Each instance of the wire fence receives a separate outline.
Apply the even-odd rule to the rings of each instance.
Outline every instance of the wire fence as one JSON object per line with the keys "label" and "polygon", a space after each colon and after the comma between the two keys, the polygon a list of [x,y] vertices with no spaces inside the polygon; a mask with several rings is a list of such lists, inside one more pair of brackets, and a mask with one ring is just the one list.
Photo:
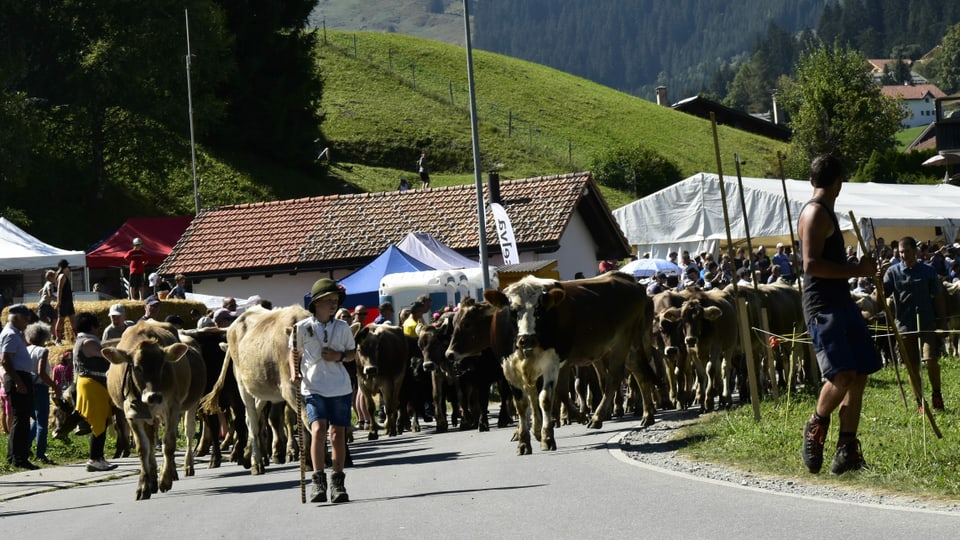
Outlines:
{"label": "wire fence", "polygon": [[[431,70],[429,64],[406,57],[398,51],[372,41],[365,41],[357,34],[334,33],[328,34],[324,28],[320,45],[333,48],[343,54],[392,74],[413,90],[438,102],[468,114],[470,108],[469,89],[465,81],[452,80],[449,76]],[[584,169],[590,158],[588,149],[577,146],[568,138],[516,113],[509,107],[477,96],[477,119],[500,135],[518,141],[533,154],[549,158],[568,165],[571,171]]]}

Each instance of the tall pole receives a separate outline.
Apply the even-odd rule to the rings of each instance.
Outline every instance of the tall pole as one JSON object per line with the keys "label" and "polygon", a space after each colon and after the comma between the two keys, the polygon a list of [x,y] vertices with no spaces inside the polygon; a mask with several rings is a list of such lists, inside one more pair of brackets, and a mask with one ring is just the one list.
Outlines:
{"label": "tall pole", "polygon": [[185,8],[185,20],[186,32],[187,52],[185,61],[186,65],[186,75],[188,95],[188,107],[192,168],[193,183],[195,204],[195,216],[200,214],[200,199],[198,185],[196,161],[195,142],[192,101],[191,78],[190,74],[191,60],[191,55],[189,35],[189,27],[188,10]]}
{"label": "tall pole", "polygon": [[468,79],[473,157],[476,189],[478,224],[479,222],[479,258],[482,271],[483,289],[490,289],[490,279],[487,261],[488,256],[487,251],[485,213],[485,208],[483,194],[483,185],[480,158],[479,138],[477,124],[477,118],[472,56],[472,49],[468,6],[469,0],[463,0]]}
{"label": "tall pole", "polygon": [[749,254],[751,283],[755,286],[759,284],[753,267],[753,263],[752,259],[754,255],[750,233],[749,221],[744,192],[740,165],[741,165],[739,154],[735,152],[734,156],[736,173],[738,182],[739,196],[740,199],[745,230],[745,236],[747,245],[747,249]]}

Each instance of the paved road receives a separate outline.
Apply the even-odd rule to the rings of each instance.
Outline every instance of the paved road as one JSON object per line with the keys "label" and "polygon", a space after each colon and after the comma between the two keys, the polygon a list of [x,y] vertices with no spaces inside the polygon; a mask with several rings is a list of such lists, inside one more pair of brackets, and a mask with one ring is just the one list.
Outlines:
{"label": "paved road", "polygon": [[[127,459],[112,473],[87,474],[81,466],[51,468],[0,477],[0,521],[5,538],[133,538],[160,536],[167,538],[289,538],[309,536],[328,538],[642,538],[926,538],[952,537],[960,523],[959,516],[800,498],[709,482],[643,467],[619,453],[617,439],[637,424],[627,420],[608,422],[602,430],[587,430],[582,426],[566,426],[557,430],[559,451],[518,457],[508,429],[435,435],[430,424],[426,432],[373,442],[361,441],[352,446],[357,467],[347,470],[347,486],[352,502],[341,505],[300,505],[297,464],[272,466],[259,478],[233,464],[214,470],[199,468],[197,476],[176,481],[172,491],[141,502],[134,501],[136,462]],[[109,477],[113,479],[91,484],[82,482]],[[57,484],[74,485],[68,489],[54,489]]]}

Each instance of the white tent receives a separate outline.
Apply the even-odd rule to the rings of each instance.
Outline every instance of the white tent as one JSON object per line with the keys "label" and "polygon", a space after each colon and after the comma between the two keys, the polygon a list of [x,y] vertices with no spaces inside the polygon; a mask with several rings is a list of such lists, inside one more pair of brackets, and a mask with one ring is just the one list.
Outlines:
{"label": "white tent", "polygon": [[5,272],[29,271],[56,267],[58,262],[62,259],[66,259],[72,268],[80,268],[85,266],[85,252],[64,250],[45,243],[27,233],[5,218],[0,217],[0,271]]}
{"label": "white tent", "polygon": [[472,268],[479,268],[479,263],[461,254],[444,244],[428,233],[408,233],[404,239],[395,245],[400,249],[411,256],[437,270]]}
{"label": "white tent", "polygon": [[[614,216],[628,240],[640,252],[650,252],[652,257],[665,257],[671,251],[689,250],[692,254],[706,251],[714,253],[727,244],[718,175],[700,172],[676,184],[613,211]],[[875,235],[890,241],[906,235],[914,236],[918,241],[938,239],[951,243],[956,242],[960,216],[960,188],[946,184],[926,185],[899,185],[868,183],[844,183],[834,209],[848,245],[857,245],[849,215],[851,209],[867,242]],[[754,248],[760,245],[768,247],[777,242],[790,243],[790,227],[781,179],[743,178],[743,191],[750,234]],[[733,244],[745,246],[746,230],[737,177],[725,176],[724,181]],[[808,181],[786,180],[786,186],[794,232],[800,211],[814,190]]]}

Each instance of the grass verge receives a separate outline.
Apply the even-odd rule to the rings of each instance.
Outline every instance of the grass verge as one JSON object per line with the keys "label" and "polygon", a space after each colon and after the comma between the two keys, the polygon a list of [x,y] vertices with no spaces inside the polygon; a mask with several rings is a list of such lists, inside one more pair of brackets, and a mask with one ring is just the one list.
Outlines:
{"label": "grass verge", "polygon": [[[818,475],[808,474],[800,459],[802,429],[816,404],[816,394],[810,390],[797,392],[790,396],[782,395],[779,404],[768,400],[761,403],[761,420],[754,421],[752,407],[747,406],[703,416],[702,421],[681,430],[674,438],[690,441],[679,453],[693,460],[720,463],[756,473],[780,477],[800,477],[804,480],[868,489],[883,493],[893,493],[960,503],[960,445],[958,407],[960,403],[960,377],[957,373],[959,361],[955,356],[941,359],[943,390],[947,407],[945,412],[935,412],[934,416],[944,437],[937,440],[924,416],[920,415],[913,403],[905,372],[901,369],[908,405],[905,409],[893,367],[887,367],[869,378],[858,434],[869,469],[835,476],[828,472],[839,430],[838,419],[834,413],[824,453],[824,470]],[[925,397],[929,400],[930,390],[924,373]]]}

